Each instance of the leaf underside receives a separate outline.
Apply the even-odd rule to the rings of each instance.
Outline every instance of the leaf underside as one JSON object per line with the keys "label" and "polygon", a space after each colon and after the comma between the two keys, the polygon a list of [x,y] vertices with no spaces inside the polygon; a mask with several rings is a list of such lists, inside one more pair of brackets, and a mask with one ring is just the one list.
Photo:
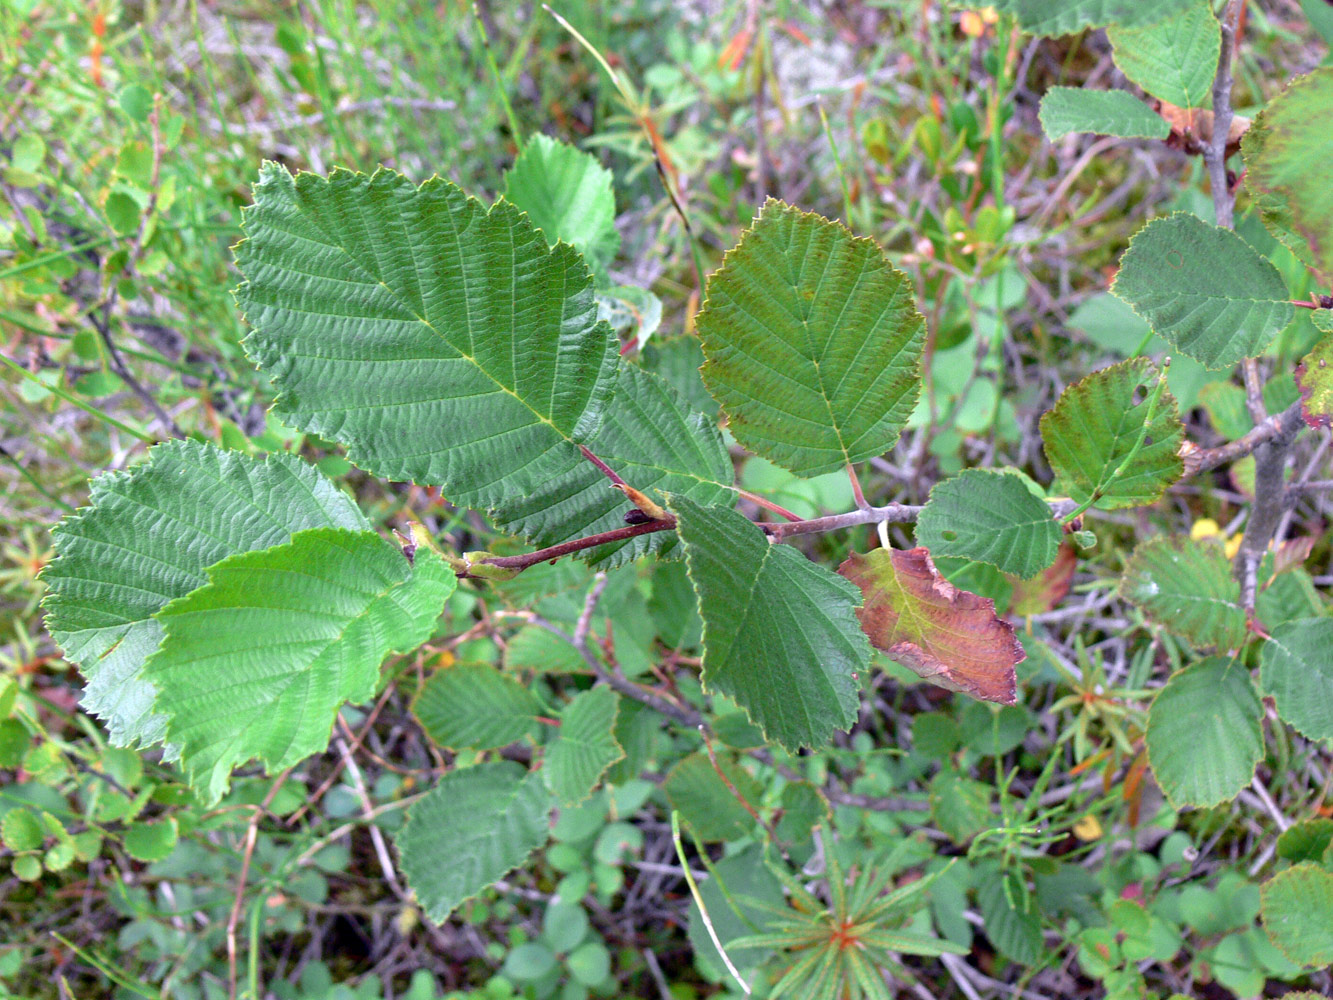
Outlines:
{"label": "leaf underside", "polygon": [[869,664],[870,650],[853,614],[858,596],[854,588],[787,545],[771,544],[758,527],[738,512],[716,507],[704,508],[684,496],[670,498],[704,626],[702,680],[707,688],[732,696],[767,736],[793,751],[801,746],[817,747],[827,743],[835,729],[848,729],[855,720],[858,701],[857,674]]}
{"label": "leaf underside", "polygon": [[917,541],[936,557],[953,556],[989,564],[1027,580],[1054,562],[1062,534],[1046,503],[1032,494],[1018,477],[995,470],[971,469],[935,484],[917,522]]}
{"label": "leaf underside", "polygon": [[551,798],[539,773],[526,774],[518,765],[506,760],[452,771],[411,808],[407,822],[396,840],[404,874],[428,918],[442,924],[455,908],[521,864],[548,839]]}
{"label": "leaf underside", "polygon": [[769,199],[750,228],[708,282],[707,299],[697,321],[706,361],[702,369],[703,380],[726,414],[730,431],[751,451],[802,476],[819,475],[886,452],[894,443],[918,399],[924,322],[914,305],[910,279],[895,268],[872,240],[854,237],[842,225]]}
{"label": "leaf underside", "polygon": [[208,584],[173,602],[157,614],[165,633],[160,649],[144,663],[144,674],[158,689],[156,708],[168,717],[166,739],[182,746],[182,764],[192,783],[208,801],[216,802],[226,790],[231,768],[256,757],[273,773],[327,747],[336,712],[344,702],[364,702],[372,696],[386,654],[411,650],[428,638],[457,579],[434,550],[419,548],[411,565],[400,550],[371,531],[320,528],[299,532],[287,544],[231,556],[208,569]]}
{"label": "leaf underside", "polygon": [[[327,179],[266,164],[244,217],[245,238],[235,252],[246,281],[237,289],[237,301],[254,329],[244,347],[280,391],[275,408],[287,423],[347,445],[349,459],[366,470],[392,480],[439,486],[456,503],[489,508],[567,474],[584,462],[575,443],[593,434],[614,389],[617,360],[610,328],[597,322],[591,275],[569,245],[550,246],[524,213],[503,200],[488,210],[450,183],[436,177],[418,187],[387,169],[368,176],[336,169]],[[519,533],[529,529],[520,521],[503,525]]]}
{"label": "leaf underside", "polygon": [[1246,134],[1242,146],[1245,165],[1245,184],[1255,196],[1263,221],[1271,233],[1291,249],[1299,259],[1314,267],[1326,281],[1333,280],[1333,188],[1327,182],[1327,165],[1333,158],[1333,131],[1327,127],[1329,110],[1333,105],[1333,68],[1325,67],[1298,78],[1264,107]]}
{"label": "leaf underside", "polygon": [[1220,651],[1234,648],[1243,641],[1246,630],[1245,612],[1240,605],[1239,584],[1232,574],[1230,565],[1220,545],[1183,536],[1168,536],[1149,539],[1136,547],[1120,584],[1120,594],[1140,609],[1151,622],[1187,639],[1197,648],[1215,647]]}
{"label": "leaf underside", "polygon": [[563,709],[558,738],[547,750],[542,771],[548,787],[560,806],[571,806],[583,801],[592,793],[602,775],[609,767],[625,757],[625,753],[614,737],[620,699],[610,687],[599,686],[579,694]]}
{"label": "leaf underside", "polygon": [[1126,77],[1156,98],[1182,108],[1211,108],[1211,92],[1219,61],[1221,44],[1221,27],[1207,0],[1191,0],[1188,6],[1171,17],[1140,27],[1112,26],[1107,32],[1116,65]]}
{"label": "leaf underside", "polygon": [[521,740],[536,733],[541,706],[536,697],[515,679],[487,664],[460,663],[436,672],[428,679],[415,698],[412,708],[424,731],[437,745],[454,750],[470,749],[481,750],[498,748]]}
{"label": "leaf underside", "polygon": [[[1151,23],[1169,16],[1188,6],[1190,0],[1050,0],[997,0],[992,5],[1002,12],[1013,13],[1024,32],[1049,36],[1068,34],[1087,28],[1118,24],[1130,26]],[[963,6],[976,6],[969,1]]]}
{"label": "leaf underside", "polygon": [[1243,359],[1261,354],[1294,317],[1285,282],[1275,266],[1235,233],[1207,223],[1186,212],[1155,219],[1134,235],[1122,259],[1112,290],[1148,322],[1155,333],[1207,368],[1217,370],[1231,367]]}
{"label": "leaf underside", "polygon": [[44,569],[46,626],[69,660],[77,665],[87,681],[83,708],[103,720],[115,745],[151,745],[164,737],[166,718],[152,709],[156,690],[139,670],[161,642],[162,629],[155,615],[170,602],[207,583],[207,568],[229,556],[288,542],[295,532],[324,526],[366,531],[370,526],[351,499],[308,464],[286,453],[257,458],[184,439],[153,447],[146,462],[126,472],[105,474],[92,481],[89,506],[64,519],[52,532],[57,557]]}
{"label": "leaf underside", "polygon": [[1149,138],[1164,139],[1170,134],[1170,125],[1148,106],[1127,92],[1118,90],[1094,91],[1069,87],[1052,87],[1042,98],[1039,115],[1046,136],[1053,141],[1073,133],[1089,133],[1128,138]]}
{"label": "leaf underside", "polygon": [[1287,622],[1275,628],[1261,648],[1260,684],[1265,694],[1273,698],[1281,718],[1311,740],[1333,739],[1333,700],[1328,696],[1333,687],[1333,618],[1314,618]]}
{"label": "leaf underside", "polygon": [[[715,422],[687,405],[663,379],[632,364],[623,364],[617,375],[617,390],[595,434],[590,436],[586,446],[629,484],[650,494],[683,494],[704,505],[725,504],[733,501],[734,468]],[[492,514],[501,523],[528,525],[528,534],[537,545],[555,544],[566,539],[624,527],[623,514],[633,506],[592,463],[584,461],[571,470],[497,503]],[[610,569],[649,553],[671,555],[679,544],[672,532],[659,532],[580,552],[580,556],[601,569]]]}
{"label": "leaf underside", "polygon": [[578,250],[595,274],[604,276],[620,245],[620,236],[615,225],[615,205],[612,175],[592,155],[538,133],[526,142],[511,168],[504,174],[504,194],[509,201],[527,213],[532,223],[544,233],[549,243],[564,241]]}
{"label": "leaf underside", "polygon": [[1154,775],[1173,807],[1210,807],[1234,798],[1251,780],[1264,751],[1261,702],[1248,671],[1239,662],[1216,655],[1196,663],[1174,674],[1155,698],[1150,709],[1146,737],[1149,759]]}
{"label": "leaf underside", "polygon": [[1026,657],[1011,625],[996,617],[994,601],[957,589],[940,575],[924,547],[907,551],[876,549],[865,555],[854,554],[839,567],[839,573],[861,588],[864,605],[856,614],[874,646],[932,683],[983,700],[1003,704],[1016,702],[1015,665]]}

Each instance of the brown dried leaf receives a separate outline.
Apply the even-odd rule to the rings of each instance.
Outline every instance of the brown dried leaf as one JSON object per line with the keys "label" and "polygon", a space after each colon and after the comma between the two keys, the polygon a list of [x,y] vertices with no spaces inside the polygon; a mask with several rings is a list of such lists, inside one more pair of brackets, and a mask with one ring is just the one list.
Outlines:
{"label": "brown dried leaf", "polygon": [[994,601],[953,587],[936,569],[925,547],[908,551],[877,549],[865,555],[853,554],[838,571],[862,590],[864,605],[856,614],[871,643],[896,661],[935,684],[986,701],[1012,705],[1016,700],[1015,665],[1026,657],[1011,625],[996,617]]}
{"label": "brown dried leaf", "polygon": [[1030,580],[1024,580],[1014,577],[1010,578],[1014,586],[1010,609],[1010,614],[1024,616],[1042,613],[1051,610],[1059,604],[1068,593],[1077,564],[1077,553],[1073,544],[1065,540],[1061,545],[1054,563],[1044,571]]}
{"label": "brown dried leaf", "polygon": [[[1166,141],[1169,146],[1182,149],[1193,155],[1201,154],[1204,148],[1212,141],[1213,129],[1213,112],[1208,109],[1187,109],[1162,101],[1154,101],[1155,107],[1160,116],[1171,125],[1172,132]],[[1241,139],[1252,122],[1249,118],[1234,116],[1228,134],[1227,157],[1239,151]]]}

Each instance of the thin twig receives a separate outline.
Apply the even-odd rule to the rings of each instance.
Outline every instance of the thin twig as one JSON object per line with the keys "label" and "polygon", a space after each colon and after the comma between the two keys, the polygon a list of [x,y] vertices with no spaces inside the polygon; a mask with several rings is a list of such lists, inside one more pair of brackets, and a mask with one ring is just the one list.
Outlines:
{"label": "thin twig", "polygon": [[254,808],[246,832],[241,865],[233,902],[226,926],[226,940],[228,960],[228,1000],[235,1000],[237,993],[237,976],[236,927],[239,920],[249,869],[257,841],[258,826],[263,817],[268,814],[269,807],[290,774],[290,768],[279,775],[260,804]]}

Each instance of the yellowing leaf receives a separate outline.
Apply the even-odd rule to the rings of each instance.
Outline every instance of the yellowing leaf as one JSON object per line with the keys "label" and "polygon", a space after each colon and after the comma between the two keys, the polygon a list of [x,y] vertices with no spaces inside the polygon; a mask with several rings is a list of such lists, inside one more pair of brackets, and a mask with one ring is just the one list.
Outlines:
{"label": "yellowing leaf", "polygon": [[856,614],[874,646],[932,683],[990,702],[1013,704],[1016,700],[1015,665],[1026,657],[1011,625],[996,617],[993,601],[958,589],[941,576],[923,547],[908,551],[877,549],[865,555],[853,554],[838,570],[861,589],[865,605]]}

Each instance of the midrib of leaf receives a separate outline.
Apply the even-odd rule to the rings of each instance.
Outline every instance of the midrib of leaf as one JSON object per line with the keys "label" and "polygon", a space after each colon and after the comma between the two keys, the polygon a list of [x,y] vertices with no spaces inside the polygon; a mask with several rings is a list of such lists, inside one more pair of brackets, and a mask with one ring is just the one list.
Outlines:
{"label": "midrib of leaf", "polygon": [[[383,288],[396,304],[434,335],[449,350],[457,356],[466,360],[495,384],[498,389],[512,397],[531,413],[541,423],[545,424],[563,440],[572,444],[574,439],[562,431],[547,417],[538,412],[531,404],[482,365],[473,354],[465,352],[455,345],[423,315],[424,309],[419,309],[404,300],[402,293],[390,286],[373,270],[367,268],[354,252],[330,234],[316,213],[310,212],[303,216],[309,225],[324,234],[328,242],[321,244],[307,236],[292,232],[266,219],[266,226],[297,240],[341,251],[356,268]],[[476,349],[471,307],[462,310],[466,324],[469,349]],[[420,285],[417,245],[409,236],[406,241],[412,249],[413,272],[419,277],[416,284]],[[463,283],[464,300],[471,302],[472,298],[468,285],[466,268],[460,270],[459,280]],[[446,212],[445,217],[456,238],[461,241],[461,234],[452,213]],[[298,275],[305,273],[285,265],[269,261],[269,266]],[[515,361],[513,353],[517,344],[517,338],[511,338],[511,361]],[[515,301],[511,291],[510,300],[512,329]],[[510,238],[510,255],[513,259],[512,230],[506,230]],[[562,271],[560,295],[564,296],[565,279]],[[373,322],[383,322],[383,317],[366,317]],[[503,433],[516,432],[524,428],[512,428]],[[497,434],[482,440],[492,440],[502,435]],[[551,392],[554,394],[556,380],[552,380]],[[374,405],[365,405],[359,409],[371,409]],[[400,405],[396,403],[378,404],[383,406]],[[325,276],[306,275],[332,280]],[[524,464],[524,468],[541,457]],[[323,317],[324,313],[309,313]],[[554,403],[553,395],[547,402]],[[519,370],[515,362],[514,371]],[[410,359],[392,359],[396,361]],[[494,482],[505,476],[499,476]],[[419,304],[424,307],[424,300]]]}

